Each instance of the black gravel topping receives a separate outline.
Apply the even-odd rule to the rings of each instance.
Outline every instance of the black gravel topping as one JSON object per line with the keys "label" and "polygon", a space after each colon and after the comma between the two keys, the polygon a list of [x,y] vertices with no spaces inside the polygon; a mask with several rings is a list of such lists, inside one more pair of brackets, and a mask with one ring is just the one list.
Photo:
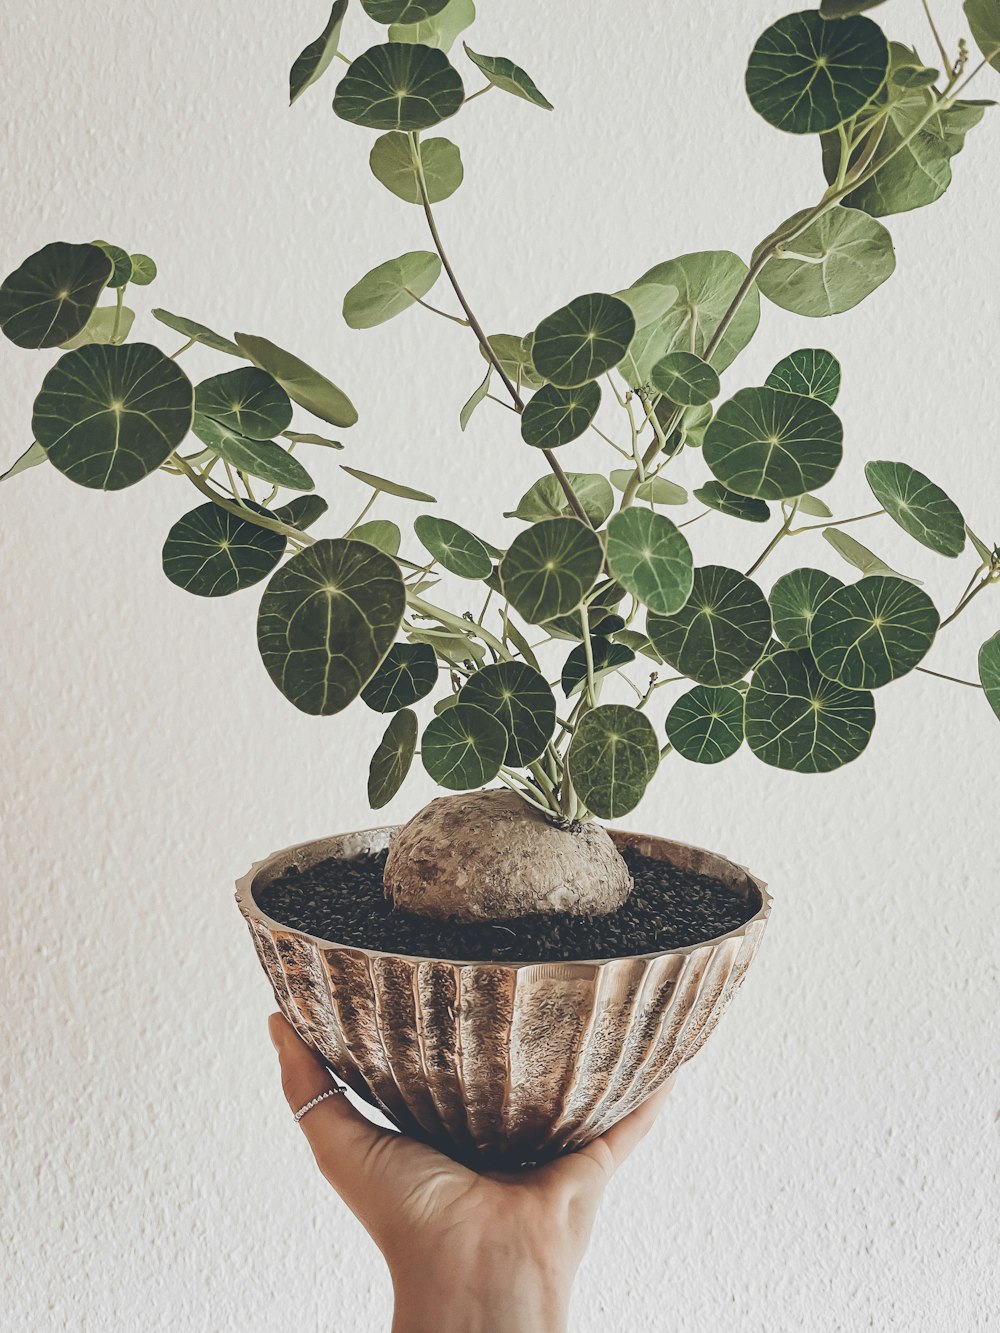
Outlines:
{"label": "black gravel topping", "polygon": [[332,858],[275,881],[255,893],[256,902],[267,915],[286,926],[334,942],[386,952],[458,960],[537,962],[611,958],[642,954],[689,946],[724,934],[744,923],[757,909],[717,879],[683,871],[665,862],[627,851],[622,853],[636,884],[631,896],[618,911],[601,917],[535,914],[499,923],[443,921],[392,909],[383,892],[382,876],[387,853],[347,860]]}

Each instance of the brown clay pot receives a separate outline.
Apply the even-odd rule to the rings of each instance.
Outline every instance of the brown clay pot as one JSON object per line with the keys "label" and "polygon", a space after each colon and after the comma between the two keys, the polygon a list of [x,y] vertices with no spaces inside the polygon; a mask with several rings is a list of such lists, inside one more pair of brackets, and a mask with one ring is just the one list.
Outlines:
{"label": "brown clay pot", "polygon": [[724,880],[756,909],[746,924],[711,941],[672,951],[598,961],[525,963],[466,961],[405,956],[341,945],[292,930],[263,914],[253,893],[275,879],[333,856],[351,858],[384,850],[397,829],[384,827],[318,840],[286,849],[256,864],[238,883],[236,897],[282,1012],[342,1081],[409,1134],[425,1139],[457,1159],[485,1167],[510,1167],[545,1160],[590,1142],[646,1098],[701,1047],[728,1004],[756,952],[772,905],[765,885],[740,866],[701,849],[655,837],[610,830],[616,845]]}

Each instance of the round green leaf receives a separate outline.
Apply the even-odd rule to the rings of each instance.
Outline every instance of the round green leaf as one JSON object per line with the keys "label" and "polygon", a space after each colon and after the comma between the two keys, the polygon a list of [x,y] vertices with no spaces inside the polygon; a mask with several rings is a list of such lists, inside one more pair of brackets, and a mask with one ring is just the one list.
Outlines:
{"label": "round green leaf", "polygon": [[347,7],[347,0],[334,0],[327,22],[322,32],[302,50],[291,67],[289,78],[289,88],[290,104],[294,104],[306,89],[318,81],[336,58],[339,40]]}
{"label": "round green leaf", "polygon": [[337,87],[332,108],[342,119],[371,128],[386,130],[415,131],[427,129],[456,113],[464,100],[464,90],[461,78],[442,51],[427,46],[404,43],[387,43],[370,49],[352,63]]}
{"label": "round green leaf", "polygon": [[556,707],[554,696],[543,676],[528,664],[519,662],[502,662],[483,667],[472,676],[459,692],[459,703],[473,705],[492,716],[503,726],[507,739],[504,763],[517,766],[529,765],[542,754],[555,729]]}
{"label": "round green leaf", "polygon": [[839,393],[841,381],[841,369],[839,361],[830,352],[823,349],[800,349],[783,358],[768,375],[765,384],[769,387],[804,396],[816,398],[832,407]]}
{"label": "round green leaf", "polygon": [[735,753],[741,747],[744,737],[744,697],[740,691],[730,686],[714,687],[699,685],[679,697],[670,710],[666,722],[667,736],[674,749],[685,758],[697,763],[710,764],[721,762]]}
{"label": "round green leaf", "polygon": [[626,705],[602,705],[584,714],[577,727],[567,755],[568,768],[575,790],[588,809],[600,818],[617,818],[631,811],[640,801],[659,764],[659,746],[653,726],[642,712]]}
{"label": "round green leaf", "polygon": [[156,347],[141,342],[121,346],[93,344],[65,353],[47,373],[34,405],[33,429],[36,440],[45,448],[51,463],[72,480],[84,486],[113,491],[133,484],[158,468],[182,442],[192,423],[193,388],[182,370]]}
{"label": "round green leaf", "polygon": [[535,331],[532,349],[533,364],[538,373],[555,385],[574,388],[595,379],[618,363],[625,354],[635,330],[635,319],[629,306],[617,297],[600,292],[578,297],[543,320]]}
{"label": "round green leaf", "polygon": [[784,16],[764,32],[755,44],[746,73],[746,90],[754,109],[775,127],[795,134],[817,133],[835,128],[862,109],[884,84],[890,58],[886,39],[877,25],[862,16],[827,22],[815,11],[809,10]]}
{"label": "round green leaf", "polygon": [[755,670],[745,699],[745,731],[750,749],[764,762],[777,768],[806,773],[822,773],[834,770],[856,758],[867,746],[875,723],[874,699],[869,691],[846,689],[820,674],[809,652],[783,648],[766,656]]}
{"label": "round green leaf", "polygon": [[[629,645],[607,638],[602,634],[591,637],[591,654],[595,681],[608,673],[627,665],[635,659],[635,652]],[[569,653],[561,673],[560,684],[567,699],[582,689],[587,679],[587,661],[585,644],[581,642]]]}
{"label": "round green leaf", "polygon": [[881,4],[885,0],[821,0],[819,12],[824,19],[839,19],[862,13]]}
{"label": "round green leaf", "polygon": [[196,413],[193,420],[193,430],[202,443],[239,471],[274,485],[301,491],[311,491],[314,486],[312,477],[300,462],[274,441],[254,439],[243,435],[212,417]]}
{"label": "round green leaf", "polygon": [[431,720],[424,732],[421,743],[421,758],[426,771],[436,783],[450,790],[466,790],[480,787],[496,778],[508,747],[508,734],[501,722],[481,708],[459,701]]}
{"label": "round green leaf", "polygon": [[465,51],[470,60],[481,70],[491,84],[509,93],[544,109],[553,109],[552,105],[539,90],[531,78],[523,69],[507,58],[485,55],[474,52],[467,44],[463,43]]}
{"label": "round green leaf", "polygon": [[850,689],[863,690],[878,688],[911,671],[929,651],[939,626],[939,615],[929,596],[906,579],[884,576],[869,576],[835,592],[818,607],[811,624],[810,649],[821,674]]}
{"label": "round green leaf", "polygon": [[[398,131],[392,131],[379,137],[372,148],[369,159],[370,168],[374,176],[395,195],[407,202],[418,205],[422,203],[418,172],[414,165],[408,135]],[[457,190],[463,179],[464,171],[459,148],[443,136],[421,141],[417,146],[429,200],[433,204],[448,198]]]}
{"label": "round green leaf", "polygon": [[717,372],[700,357],[691,352],[675,351],[667,354],[652,367],[650,379],[654,389],[663,394],[676,404],[687,406],[703,406],[717,396],[720,391],[720,384]]}
{"label": "round green leaf", "polygon": [[693,492],[694,498],[707,507],[729,516],[756,523],[767,522],[770,518],[771,512],[767,504],[761,500],[737,494],[729,490],[718,481],[710,480]]}
{"label": "round green leaf", "polygon": [[788,648],[805,649],[809,647],[812,621],[819,606],[835,592],[842,590],[845,586],[842,581],[821,570],[813,568],[799,568],[778,578],[771,589],[770,602],[775,636]]}
{"label": "round green leaf", "polygon": [[132,277],[133,268],[131,256],[122,247],[101,241],[95,241],[92,243],[102,249],[111,261],[112,265],[112,273],[107,285],[112,289],[125,287]]}
{"label": "round green leaf", "polygon": [[432,647],[422,643],[405,644],[397,643],[392,646],[373,677],[361,692],[362,701],[376,712],[389,712],[409,706],[423,698],[435,687],[438,677],[438,663]]}
{"label": "round green leaf", "polygon": [[244,367],[214,376],[197,385],[195,392],[195,410],[198,414],[211,417],[238,434],[259,440],[269,440],[289,426],[292,416],[292,407],[288,396],[271,375],[255,367]]}
{"label": "round green leaf", "polygon": [[397,555],[401,544],[401,533],[397,524],[387,520],[371,520],[352,528],[350,535],[354,540],[367,542],[386,554],[393,556]]}
{"label": "round green leaf", "polygon": [[388,37],[391,42],[411,42],[439,48],[444,51],[449,51],[459,34],[475,22],[476,14],[474,0],[447,0],[446,4],[436,14],[418,22],[403,24],[394,24],[389,27]]}
{"label": "round green leaf", "polygon": [[978,656],[979,677],[988,701],[997,717],[1000,718],[1000,632],[997,632],[981,646]]}
{"label": "round green leaf", "polygon": [[409,24],[421,22],[435,15],[445,7],[447,0],[361,0],[363,10],[376,22],[386,25],[394,23]]}
{"label": "round green leaf", "polygon": [[228,595],[259,582],[275,568],[285,551],[286,539],[282,535],[243,519],[209,502],[186,514],[171,527],[163,547],[162,558],[164,573],[172,583],[195,595],[209,597]]}
{"label": "round green leaf", "polygon": [[414,530],[419,540],[442,567],[459,577],[474,580],[486,579],[492,569],[492,560],[486,547],[476,536],[456,523],[429,515],[422,515],[414,521]]}
{"label": "round green leaf", "polygon": [[301,531],[307,530],[326,513],[329,507],[327,501],[317,494],[306,494],[295,497],[287,503],[277,507],[273,511],[274,516],[282,522]]}
{"label": "round green leaf", "polygon": [[545,384],[527,403],[521,417],[521,435],[525,442],[534,447],[554,448],[576,439],[586,431],[595,416],[601,402],[601,391],[598,384],[591,382],[572,388],[562,388],[552,384]]}
{"label": "round green leaf", "polygon": [[342,470],[379,492],[392,495],[396,497],[412,501],[436,503],[435,497],[427,493],[353,467],[341,464]]}
{"label": "round green leaf", "polygon": [[848,310],[867,297],[894,272],[895,256],[891,235],[884,226],[866,213],[840,205],[821,215],[796,237],[780,247],[761,269],[756,281],[761,293],[781,308],[803,316],[824,317]]}
{"label": "round green leaf", "polygon": [[266,670],[279,690],[300,710],[311,715],[330,715],[340,711],[359,695],[393,644],[405,610],[405,588],[396,562],[366,543],[345,539],[323,539],[292,557],[272,577],[262,599],[257,624],[258,645]]}
{"label": "round green leaf", "polygon": [[157,276],[157,266],[150,256],[140,253],[130,255],[132,265],[131,280],[132,284],[138,286],[146,286],[151,284]]}
{"label": "round green leaf", "polygon": [[865,471],[870,487],[881,505],[899,526],[923,545],[940,554],[956,558],[965,548],[965,524],[961,513],[949,496],[922,473],[902,462],[877,461],[867,463]]}
{"label": "round green leaf", "polygon": [[348,291],[343,301],[343,317],[348,326],[357,329],[374,327],[391,319],[418,301],[434,286],[441,273],[441,261],[435,253],[419,251],[405,254],[395,259],[387,261],[373,269]]}
{"label": "round green leaf", "polygon": [[769,500],[793,497],[822,486],[832,478],[842,457],[843,426],[833,410],[820,400],[767,387],[751,387],[740,390],[719,408],[705,435],[703,449],[706,464],[726,488],[739,494]]}
{"label": "round green leaf", "polygon": [[[558,479],[549,473],[532,485],[522,497],[515,510],[505,512],[504,516],[528,522],[536,522],[552,517],[568,516],[573,513]],[[567,472],[566,476],[589,521],[596,529],[602,525],[614,506],[614,495],[608,480],[599,474]]]}
{"label": "round green leaf", "polygon": [[206,326],[182,316],[177,316],[162,308],[154,308],[151,313],[161,323],[186,339],[195,341],[211,349],[243,359],[246,354],[236,343],[216,333]]}
{"label": "round green leaf", "polygon": [[593,585],[603,565],[604,554],[600,539],[595,532],[574,518],[554,518],[536,524],[517,535],[500,564],[500,577],[504,594],[523,618],[530,623],[537,624],[568,613],[576,608]]}
{"label": "round green leaf", "polygon": [[112,261],[102,249],[94,245],[53,242],[34,253],[0,284],[0,327],[6,337],[20,347],[35,349],[56,346],[74,337],[83,330],[112,274]]}
{"label": "round green leaf", "polygon": [[694,573],[691,549],[684,536],[670,519],[649,509],[631,507],[616,514],[608,524],[607,557],[610,573],[623,587],[653,612],[670,615],[681,609],[691,593]]}
{"label": "round green leaf", "polygon": [[369,803],[372,809],[379,809],[386,805],[399,790],[410,769],[415,751],[418,733],[417,715],[409,709],[401,709],[391,720],[370,762],[367,790]]}
{"label": "round green leaf", "polygon": [[669,617],[652,614],[647,617],[647,632],[654,648],[669,665],[699,683],[714,686],[730,684],[742,678],[761,658],[771,638],[771,616],[767,600],[757,584],[738,571],[720,566],[704,566],[695,570],[693,587],[686,605],[676,614]]}
{"label": "round green leaf", "polygon": [[356,409],[344,393],[328,379],[307,364],[263,337],[238,333],[234,336],[241,356],[245,356],[261,369],[271,374],[294,402],[327,423],[344,428],[352,426],[358,419]]}

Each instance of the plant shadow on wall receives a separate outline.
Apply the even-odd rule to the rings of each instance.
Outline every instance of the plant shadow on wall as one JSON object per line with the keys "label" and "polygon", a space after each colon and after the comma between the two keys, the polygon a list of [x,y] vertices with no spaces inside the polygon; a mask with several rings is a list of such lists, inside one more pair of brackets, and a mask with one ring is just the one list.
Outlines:
{"label": "plant shadow on wall", "polygon": [[[648,840],[637,846],[593,823],[631,812],[664,760],[719,764],[746,744],[763,763],[806,774],[828,773],[858,757],[873,735],[877,691],[924,665],[939,632],[1000,579],[1000,548],[971,530],[949,493],[901,459],[868,461],[871,512],[835,517],[819,494],[841,464],[840,366],[834,352],[813,346],[788,351],[763,382],[722,395],[720,379],[754,335],[764,300],[811,319],[853,308],[892,275],[896,258],[885,217],[934,203],[949,186],[953,160],[992,104],[965,95],[983,65],[1000,69],[1000,0],[965,0],[973,43],[948,52],[924,3],[934,65],[864,14],[886,0],[834,0],[778,20],[760,36],[745,71],[751,107],[781,132],[817,136],[816,173],[800,211],[773,228],[749,258],[711,250],[667,259],[618,291],[580,294],[525,333],[487,333],[448,257],[436,212],[464,182],[459,146],[429,131],[490,91],[553,110],[531,77],[509,59],[455,46],[476,17],[472,0],[337,1],[323,30],[291,68],[291,101],[335,82],[333,109],[340,119],[379,133],[369,153],[372,175],[425,227],[430,247],[386,260],[346,292],[342,314],[351,329],[372,328],[417,305],[468,330],[482,357],[482,380],[450,420],[464,432],[474,412],[499,409],[512,448],[534,449],[546,471],[505,516],[522,525],[499,547],[436,512],[419,512],[407,542],[395,523],[369,514],[383,494],[430,507],[432,494],[343,463],[365,494],[359,517],[339,536],[314,536],[328,510],[306,466],[312,450],[337,448],[359,414],[335,382],[261,335],[220,333],[161,308],[152,315],[184,341],[170,354],[134,337],[127,289],[156,279],[154,261],[107,242],[45,244],[0,287],[0,328],[20,348],[61,349],[34,402],[32,445],[4,476],[47,463],[81,486],[117,491],[157,472],[187,481],[202,499],[166,533],[162,567],[172,583],[202,598],[229,595],[267,580],[256,625],[261,659],[276,687],[302,712],[331,716],[357,701],[390,719],[369,767],[368,797],[377,809],[399,792],[416,754],[433,780],[453,795],[431,803],[398,835],[327,846],[331,877],[353,857],[368,857],[366,916],[305,914],[274,887],[316,874],[317,851],[268,863],[271,918],[241,889],[260,954],[288,1014],[353,1086],[415,1132],[458,1134],[435,1101],[363,1068],[346,1030],[322,1043],[329,1013],[308,1012],[310,968],[333,992],[354,986],[345,961],[367,947],[384,960],[504,958],[500,921],[517,921],[518,959],[681,959],[648,1004],[661,1029],[698,943],[730,937],[742,941],[727,963],[726,999],[747,965],[768,905],[762,887],[724,860]],[[896,528],[962,569],[944,615],[920,585],[853,536],[860,523]],[[666,885],[650,916],[675,927],[697,886],[678,889],[683,874],[730,893],[730,918],[715,904],[678,935],[621,926],[651,861]],[[771,530],[748,570],[695,562],[689,525],[726,519]],[[758,573],[778,544],[802,537],[843,558],[842,579],[809,562],[762,588]],[[982,644],[974,687],[1000,715],[1000,630]],[[180,359],[196,343],[240,364],[192,385]],[[607,474],[571,471],[572,444],[586,435],[601,439],[613,463]],[[706,476],[691,494],[670,476],[672,462],[700,450]],[[627,1093],[643,1096],[698,1044],[675,1049]],[[437,978],[453,1021],[463,981],[450,962]],[[379,24],[379,41],[354,59],[340,51],[346,23],[351,46]],[[395,978],[410,998],[436,981],[403,968]],[[510,1134],[493,1129],[473,1142],[512,1152]],[[303,955],[302,942],[325,936],[349,946]],[[483,984],[480,1006],[502,1010],[505,996]],[[383,880],[392,904],[373,939]],[[611,1119],[629,1108],[603,1088]],[[529,1132],[516,1146],[521,1159],[541,1141]],[[369,977],[375,1008],[393,1002]],[[547,1125],[547,1147],[572,1145]],[[419,1023],[399,1062],[424,1039]],[[597,1129],[584,1115],[575,1142]]]}

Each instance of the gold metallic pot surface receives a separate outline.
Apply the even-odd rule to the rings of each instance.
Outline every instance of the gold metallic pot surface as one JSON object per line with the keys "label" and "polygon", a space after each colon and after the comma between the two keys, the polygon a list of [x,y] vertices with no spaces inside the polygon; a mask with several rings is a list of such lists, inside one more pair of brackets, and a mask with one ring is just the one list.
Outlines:
{"label": "gold metallic pot surface", "polygon": [[650,836],[609,829],[616,846],[722,880],[756,909],[739,928],[702,944],[657,953],[595,961],[511,963],[413,957],[342,945],[287,928],[261,911],[253,894],[276,879],[331,857],[348,859],[384,851],[397,829],[384,827],[304,843],[271,855],[238,881],[236,898],[280,1007],[302,1038],[319,1052],[339,1078],[408,1133],[432,1142],[455,1158],[482,1166],[503,1167],[544,1160],[592,1141],[651,1094],[704,1043],[739,985],[757,950],[772,904],[765,885],[736,863],[702,849]]}

